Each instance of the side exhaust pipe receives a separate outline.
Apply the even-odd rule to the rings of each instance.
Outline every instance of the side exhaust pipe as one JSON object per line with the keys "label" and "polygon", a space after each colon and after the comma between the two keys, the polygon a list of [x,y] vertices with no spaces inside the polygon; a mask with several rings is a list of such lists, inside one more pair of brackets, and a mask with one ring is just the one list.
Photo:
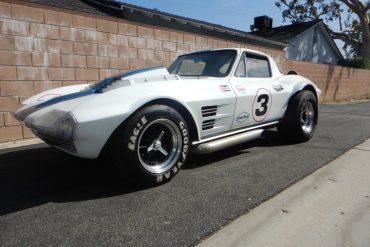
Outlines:
{"label": "side exhaust pipe", "polygon": [[191,151],[194,153],[199,154],[206,154],[221,150],[222,149],[236,145],[241,143],[250,141],[258,138],[261,137],[262,133],[263,133],[264,129],[256,129],[258,130],[253,130],[246,132],[219,139],[194,146]]}

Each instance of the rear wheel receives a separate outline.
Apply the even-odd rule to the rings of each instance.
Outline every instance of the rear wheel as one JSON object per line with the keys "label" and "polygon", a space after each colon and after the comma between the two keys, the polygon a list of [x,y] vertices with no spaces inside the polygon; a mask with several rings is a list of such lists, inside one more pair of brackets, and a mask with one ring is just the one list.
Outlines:
{"label": "rear wheel", "polygon": [[278,130],[281,136],[290,141],[297,142],[304,142],[310,140],[313,136],[315,132],[318,121],[318,104],[317,99],[314,93],[310,91],[304,90],[294,95],[289,102],[287,110],[284,118],[282,122],[278,125]]}
{"label": "rear wheel", "polygon": [[127,122],[127,123],[119,128],[115,135],[114,140],[113,154],[114,162],[121,174],[134,183],[149,185],[159,184],[170,180],[179,170],[187,158],[189,141],[189,133],[186,123],[179,113],[173,108],[163,105],[153,105],[144,108],[135,113]]}

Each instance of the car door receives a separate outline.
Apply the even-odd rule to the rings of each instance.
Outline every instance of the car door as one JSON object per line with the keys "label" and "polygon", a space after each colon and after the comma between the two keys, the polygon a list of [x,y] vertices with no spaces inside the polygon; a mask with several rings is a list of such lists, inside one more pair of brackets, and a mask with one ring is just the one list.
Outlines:
{"label": "car door", "polygon": [[237,100],[232,127],[234,129],[256,125],[265,123],[280,119],[282,117],[283,109],[286,104],[286,100],[288,92],[280,82],[279,84],[279,75],[273,75],[271,70],[269,58],[263,55],[244,52],[241,57],[237,66],[237,68],[231,80],[231,84],[237,96]]}

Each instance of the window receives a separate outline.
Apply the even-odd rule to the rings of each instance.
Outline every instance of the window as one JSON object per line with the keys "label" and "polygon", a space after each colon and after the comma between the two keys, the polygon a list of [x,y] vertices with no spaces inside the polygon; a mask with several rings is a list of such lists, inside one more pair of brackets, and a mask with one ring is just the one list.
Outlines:
{"label": "window", "polygon": [[184,60],[179,67],[179,70],[182,76],[200,75],[204,69],[206,64],[204,63],[206,62],[196,62],[193,60]]}
{"label": "window", "polygon": [[235,77],[246,77],[245,59],[245,53],[243,53],[242,57],[241,57],[235,73]]}
{"label": "window", "polygon": [[199,76],[220,77],[224,77],[229,74],[234,62],[237,52],[234,50],[217,50],[215,51],[210,51],[193,53],[186,55],[180,56],[169,68],[169,73],[173,74],[177,74],[181,76]]}
{"label": "window", "polygon": [[267,57],[252,54],[248,54],[247,53],[246,58],[247,77],[252,78],[267,78],[271,77],[271,72],[269,64]]}

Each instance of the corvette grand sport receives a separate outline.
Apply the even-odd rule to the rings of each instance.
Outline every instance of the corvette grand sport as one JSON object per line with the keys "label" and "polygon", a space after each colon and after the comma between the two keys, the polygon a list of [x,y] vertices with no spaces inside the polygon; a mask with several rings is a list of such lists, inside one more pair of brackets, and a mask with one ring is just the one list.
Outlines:
{"label": "corvette grand sport", "polygon": [[43,92],[28,99],[14,112],[15,117],[32,129],[33,133],[47,143],[73,155],[85,158],[94,159],[106,151],[112,155],[112,160],[122,175],[133,182],[151,185],[159,184],[170,180],[180,169],[185,162],[189,152],[210,153],[237,144],[255,139],[261,136],[265,130],[276,127],[282,137],[294,142],[306,142],[314,135],[318,120],[318,101],[321,91],[314,83],[291,70],[286,76],[280,72],[274,60],[267,55],[257,51],[245,49],[218,49],[207,51],[196,52],[181,56],[167,69],[163,67],[153,67],[120,74],[106,79],[95,84],[87,84],[64,87]]}

